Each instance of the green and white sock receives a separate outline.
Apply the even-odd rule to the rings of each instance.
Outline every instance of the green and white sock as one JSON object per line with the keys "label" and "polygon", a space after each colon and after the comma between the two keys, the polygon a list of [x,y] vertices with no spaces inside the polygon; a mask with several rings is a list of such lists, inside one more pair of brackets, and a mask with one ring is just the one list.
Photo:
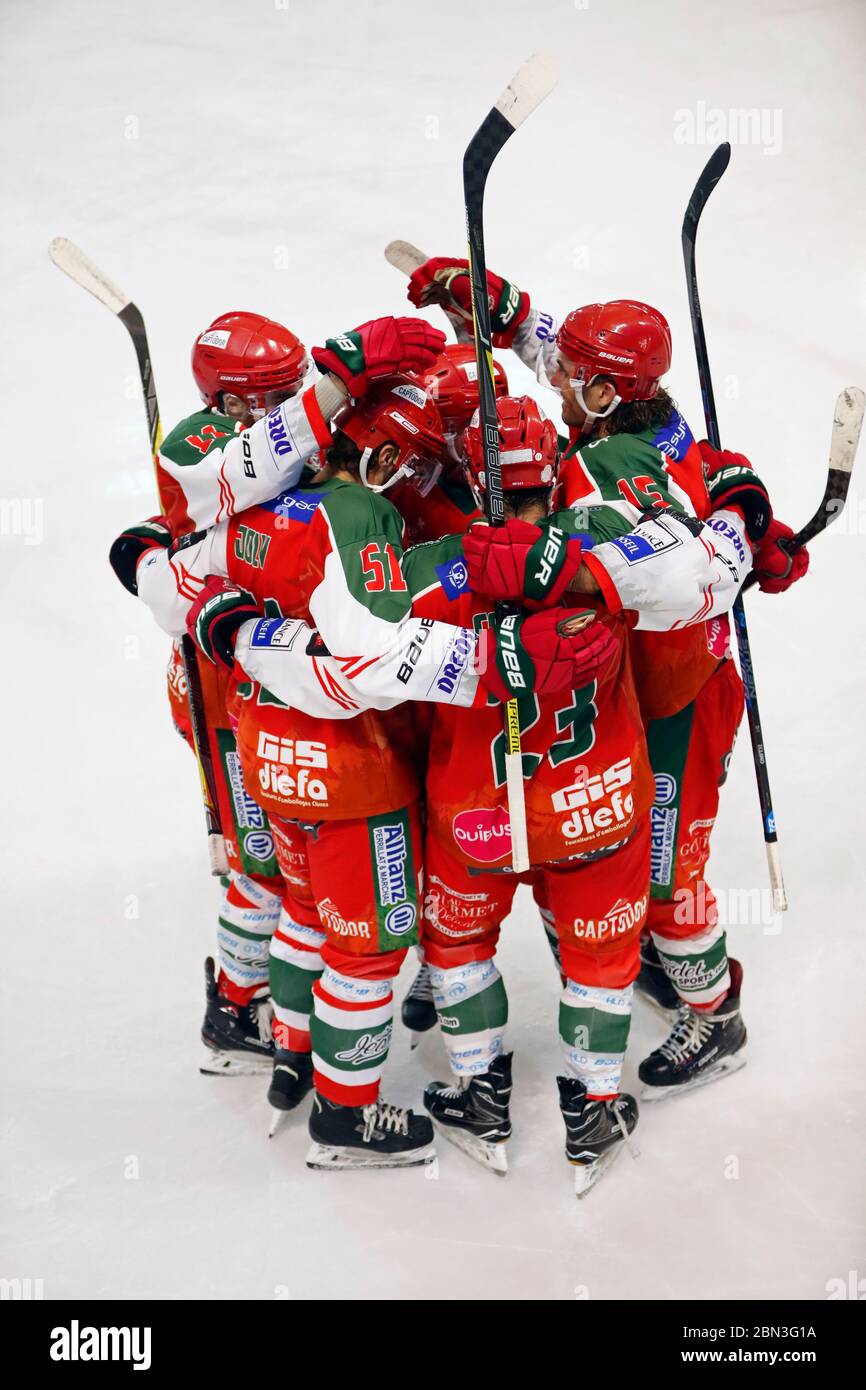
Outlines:
{"label": "green and white sock", "polygon": [[633,986],[621,990],[584,985],[568,978],[560,999],[559,1023],[560,1035],[565,1057],[565,1073],[582,1081],[591,1097],[608,1097],[619,1094],[625,1052],[630,1028]]}
{"label": "green and white sock", "polygon": [[431,984],[442,1037],[452,1070],[458,1076],[469,1076],[487,1072],[492,1061],[504,1051],[505,1030],[508,1017],[508,1000],[503,980],[492,960],[483,960],[445,969],[435,966],[430,966]]}

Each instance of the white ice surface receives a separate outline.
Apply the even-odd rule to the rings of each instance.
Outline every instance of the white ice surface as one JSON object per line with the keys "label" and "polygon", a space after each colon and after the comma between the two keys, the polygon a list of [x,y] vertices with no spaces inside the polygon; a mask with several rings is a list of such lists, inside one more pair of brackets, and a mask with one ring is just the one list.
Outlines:
{"label": "white ice surface", "polygon": [[[572,1199],[555,1096],[557,986],[536,920],[523,899],[503,932],[502,965],[511,992],[516,1081],[510,1175],[503,1182],[447,1147],[433,1181],[421,1173],[313,1174],[304,1169],[304,1118],[270,1144],[260,1083],[202,1078],[197,1070],[203,955],[213,947],[214,905],[192,763],[169,727],[162,677],[166,641],[109,574],[106,549],[122,525],[154,509],[133,350],[121,325],[50,265],[45,247],[56,233],[72,238],[137,300],[147,319],[166,424],[196,404],[187,361],[194,333],[227,307],[265,309],[313,342],[380,312],[404,312],[401,283],[381,251],[396,236],[443,253],[463,249],[460,160],[464,144],[511,73],[536,48],[557,56],[561,84],[505,150],[488,190],[488,259],[554,309],[625,293],[659,304],[673,322],[673,389],[697,431],[701,420],[678,241],[685,200],[711,146],[675,142],[675,110],[698,106],[781,110],[781,151],[738,145],[701,230],[699,266],[723,438],[759,463],[784,518],[805,520],[821,493],[833,404],[841,386],[866,383],[866,273],[862,144],[865,9],[859,2],[638,0],[437,0],[437,4],[82,0],[46,8],[5,0],[1,252],[5,275],[0,364],[6,397],[2,495],[43,505],[43,543],[3,534],[2,1122],[0,1276],[44,1279],[45,1296],[164,1297],[511,1299],[745,1297],[825,1298],[827,1280],[866,1270],[864,1243],[864,727],[863,504],[814,546],[810,578],[785,598],[749,597],[751,625],[791,909],[779,934],[748,924],[731,932],[744,966],[750,1065],[730,1081],[641,1115],[639,1162],[625,1156],[582,1205]],[[711,880],[720,888],[761,889],[767,882],[747,735],[739,742],[714,842]],[[386,1088],[407,1104],[445,1061],[435,1037],[412,1056],[398,1027]],[[638,1004],[626,1081],[662,1029]],[[866,493],[866,459],[853,492]]]}

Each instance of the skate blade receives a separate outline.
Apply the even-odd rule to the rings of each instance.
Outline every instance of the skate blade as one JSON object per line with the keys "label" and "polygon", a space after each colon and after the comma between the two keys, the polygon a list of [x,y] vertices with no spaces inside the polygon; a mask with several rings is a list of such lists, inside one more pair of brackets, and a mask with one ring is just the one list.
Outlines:
{"label": "skate blade", "polygon": [[291,1107],[282,1107],[274,1105],[269,1101],[271,1116],[269,1124],[269,1138],[273,1137],[284,1127],[284,1123],[294,1114],[298,1111],[305,1097],[301,1096]]}
{"label": "skate blade", "polygon": [[313,1141],[306,1155],[307,1168],[320,1171],[359,1169],[379,1169],[424,1166],[433,1162],[436,1157],[435,1147],[431,1144],[402,1154],[370,1154],[345,1146],[329,1146]]}
{"label": "skate blade", "polygon": [[199,1068],[200,1074],[219,1076],[259,1076],[265,1072],[270,1073],[273,1066],[273,1058],[265,1056],[261,1057],[225,1050],[213,1050],[207,1047]]}
{"label": "skate blade", "polygon": [[616,1160],[623,1148],[623,1144],[618,1144],[594,1161],[588,1164],[574,1164],[574,1189],[576,1198],[582,1201]]}
{"label": "skate blade", "polygon": [[434,1126],[438,1134],[470,1157],[482,1166],[499,1175],[505,1176],[508,1170],[507,1141],[492,1143],[468,1134],[458,1129],[434,1121]]}
{"label": "skate blade", "polygon": [[285,1126],[289,1117],[294,1111],[283,1110],[272,1108],[268,1134],[269,1139],[275,1137]]}
{"label": "skate blade", "polygon": [[690,1082],[679,1085],[661,1087],[645,1086],[641,1094],[640,1100],[652,1103],[685,1095],[713,1082],[735,1073],[745,1066],[747,1058],[741,1051],[711,1066]]}

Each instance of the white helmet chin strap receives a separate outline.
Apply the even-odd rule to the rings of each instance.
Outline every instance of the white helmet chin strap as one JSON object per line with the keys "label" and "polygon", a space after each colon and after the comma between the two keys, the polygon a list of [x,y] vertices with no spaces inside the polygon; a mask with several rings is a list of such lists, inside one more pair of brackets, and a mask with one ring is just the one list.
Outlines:
{"label": "white helmet chin strap", "polygon": [[405,464],[401,465],[385,483],[376,485],[368,480],[367,473],[369,462],[373,452],[372,448],[365,448],[360,459],[359,472],[361,483],[373,493],[382,493],[390,489],[403,477],[412,476],[413,470]]}
{"label": "white helmet chin strap", "polygon": [[606,409],[599,411],[594,411],[587,405],[584,395],[584,385],[591,385],[595,377],[585,383],[581,374],[578,378],[569,378],[569,383],[574,390],[579,404],[587,418],[587,422],[609,417],[621,402],[622,397],[616,393]]}

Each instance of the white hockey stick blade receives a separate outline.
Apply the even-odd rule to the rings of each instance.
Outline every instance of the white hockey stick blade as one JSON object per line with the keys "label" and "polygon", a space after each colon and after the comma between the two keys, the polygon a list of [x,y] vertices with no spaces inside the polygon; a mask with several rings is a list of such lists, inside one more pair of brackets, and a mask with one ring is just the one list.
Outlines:
{"label": "white hockey stick blade", "polygon": [[56,237],[49,244],[48,253],[53,263],[78,284],[90,292],[113,312],[119,314],[130,303],[130,299],[102,273],[76,245],[64,237]]}
{"label": "white hockey stick blade", "polygon": [[520,126],[554,88],[558,79],[556,67],[552,59],[544,54],[537,53],[532,55],[518,71],[495,103],[495,107],[514,129]]}
{"label": "white hockey stick blade", "polygon": [[409,242],[401,240],[393,240],[386,247],[384,252],[386,260],[399,271],[408,277],[418,268],[425,263],[428,258],[421,250]]}
{"label": "white hockey stick blade", "polygon": [[788,900],[783,878],[778,841],[766,843],[769,874],[771,883],[774,909],[778,912],[788,911]]}
{"label": "white hockey stick blade", "polygon": [[840,392],[836,404],[831,438],[830,467],[839,471],[851,473],[861,431],[866,405],[866,393],[859,387],[849,387]]}

